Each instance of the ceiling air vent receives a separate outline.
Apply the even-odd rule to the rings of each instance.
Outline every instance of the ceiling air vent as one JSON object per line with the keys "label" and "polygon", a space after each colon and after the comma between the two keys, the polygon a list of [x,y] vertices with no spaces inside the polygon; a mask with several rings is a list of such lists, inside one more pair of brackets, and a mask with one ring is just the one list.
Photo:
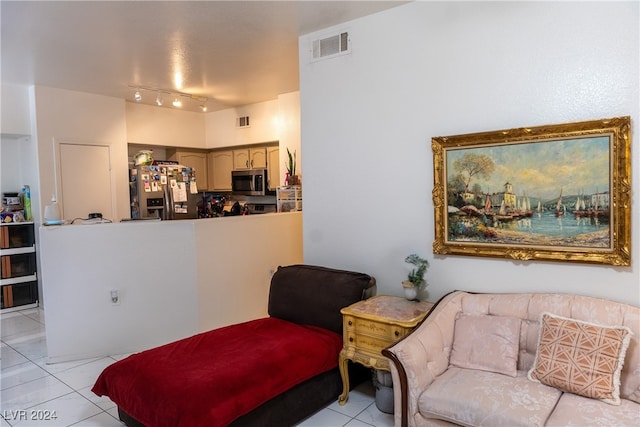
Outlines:
{"label": "ceiling air vent", "polygon": [[313,60],[323,59],[343,54],[347,54],[350,53],[350,42],[348,32],[344,32],[321,39],[313,40],[312,42]]}
{"label": "ceiling air vent", "polygon": [[243,116],[237,118],[236,123],[237,127],[242,128],[249,127],[250,125],[250,120],[249,116]]}

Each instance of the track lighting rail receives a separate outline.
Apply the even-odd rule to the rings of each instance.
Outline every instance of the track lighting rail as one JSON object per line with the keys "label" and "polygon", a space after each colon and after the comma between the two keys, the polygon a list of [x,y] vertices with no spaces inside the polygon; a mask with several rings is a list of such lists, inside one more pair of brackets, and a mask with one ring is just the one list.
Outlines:
{"label": "track lighting rail", "polygon": [[195,95],[184,92],[174,90],[170,90],[151,86],[128,84],[128,88],[135,90],[134,99],[137,102],[141,102],[143,98],[142,92],[153,92],[155,95],[155,101],[156,105],[160,106],[164,105],[164,96],[174,99],[170,104],[178,108],[182,106],[182,97],[196,102],[200,102],[200,108],[203,112],[207,112],[207,106],[208,98],[203,96]]}

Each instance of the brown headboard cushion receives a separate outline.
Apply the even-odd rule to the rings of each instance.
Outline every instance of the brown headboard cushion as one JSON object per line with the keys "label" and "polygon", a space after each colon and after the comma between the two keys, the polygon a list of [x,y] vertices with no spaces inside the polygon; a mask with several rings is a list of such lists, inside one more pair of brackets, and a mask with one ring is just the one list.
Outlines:
{"label": "brown headboard cushion", "polygon": [[342,317],[340,313],[340,309],[363,299],[366,289],[375,284],[375,280],[370,276],[366,274],[311,265],[280,266],[272,278],[269,297],[268,312],[270,316],[297,323],[322,327],[342,334]]}

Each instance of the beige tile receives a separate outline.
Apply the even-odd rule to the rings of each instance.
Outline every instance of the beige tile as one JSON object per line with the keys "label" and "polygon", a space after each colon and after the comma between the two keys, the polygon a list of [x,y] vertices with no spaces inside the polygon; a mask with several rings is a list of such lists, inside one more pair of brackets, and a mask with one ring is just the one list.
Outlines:
{"label": "beige tile", "polygon": [[92,386],[101,372],[108,366],[115,362],[113,359],[107,357],[92,361],[55,374],[55,376],[66,384],[75,389],[81,389],[87,387]]}
{"label": "beige tile", "polygon": [[11,347],[4,343],[2,343],[1,346],[0,365],[2,370],[21,363],[28,362],[28,359]]}
{"label": "beige tile", "polygon": [[75,427],[121,427],[126,425],[118,420],[107,412],[103,412],[99,414],[77,423],[72,425]]}
{"label": "beige tile", "polygon": [[0,398],[3,410],[19,410],[29,408],[70,393],[74,390],[53,376],[48,375],[44,377],[0,391]]}
{"label": "beige tile", "polygon": [[12,424],[16,427],[53,426],[57,427],[62,426],[68,426],[96,415],[102,412],[101,409],[86,399],[78,393],[74,392],[43,403],[28,409],[26,419],[21,419]]}
{"label": "beige tile", "polygon": [[353,419],[350,417],[327,408],[325,408],[298,424],[297,426],[302,427],[339,426],[343,426]]}
{"label": "beige tile", "polygon": [[6,368],[3,367],[0,378],[0,388],[2,390],[32,381],[49,375],[49,373],[45,371],[38,366],[31,362],[27,361],[26,363],[23,363]]}

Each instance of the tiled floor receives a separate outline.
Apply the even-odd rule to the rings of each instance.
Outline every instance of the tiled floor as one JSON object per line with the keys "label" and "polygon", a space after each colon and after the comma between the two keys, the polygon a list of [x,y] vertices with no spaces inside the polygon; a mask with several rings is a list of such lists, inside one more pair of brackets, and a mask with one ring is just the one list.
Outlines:
{"label": "tiled floor", "polygon": [[[99,373],[108,365],[126,356],[121,355],[56,364],[46,364],[46,338],[43,312],[39,308],[0,314],[1,345],[0,406],[0,427],[13,426],[28,427],[51,426],[123,426],[118,420],[116,407],[109,399],[96,397],[90,390]],[[350,393],[348,403],[344,406],[333,403],[301,423],[299,427],[323,427],[346,426],[351,427],[374,426],[382,427],[393,426],[393,416],[379,411],[375,404],[375,391],[371,383],[367,382],[358,387]]]}

